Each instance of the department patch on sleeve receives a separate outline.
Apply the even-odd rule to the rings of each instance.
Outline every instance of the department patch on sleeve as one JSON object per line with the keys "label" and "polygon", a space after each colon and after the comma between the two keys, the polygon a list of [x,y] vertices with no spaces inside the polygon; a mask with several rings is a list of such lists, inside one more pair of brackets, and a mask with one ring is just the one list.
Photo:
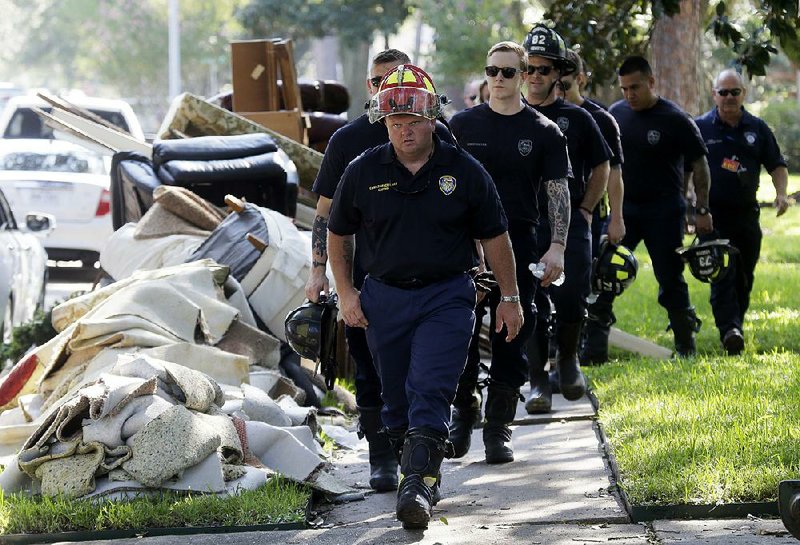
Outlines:
{"label": "department patch on sleeve", "polygon": [[452,176],[446,175],[439,178],[439,187],[442,193],[447,196],[453,193],[456,187],[456,179]]}

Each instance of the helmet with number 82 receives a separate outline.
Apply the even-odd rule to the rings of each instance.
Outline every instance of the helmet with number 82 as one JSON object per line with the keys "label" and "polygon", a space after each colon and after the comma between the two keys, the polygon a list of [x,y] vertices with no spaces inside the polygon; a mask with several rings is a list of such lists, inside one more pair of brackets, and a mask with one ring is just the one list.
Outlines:
{"label": "helmet with number 82", "polygon": [[445,99],[437,94],[431,78],[425,71],[418,67],[410,64],[406,64],[398,66],[386,73],[380,85],[377,93],[370,99],[368,113],[370,123],[374,123],[389,115],[398,114],[416,115],[430,119],[435,119],[440,116]]}
{"label": "helmet with number 82", "polygon": [[561,76],[566,76],[574,73],[577,69],[576,63],[568,57],[566,44],[563,38],[557,31],[539,23],[532,28],[527,35],[523,43],[523,47],[529,56],[537,56],[549,59],[553,61],[554,65],[559,71]]}

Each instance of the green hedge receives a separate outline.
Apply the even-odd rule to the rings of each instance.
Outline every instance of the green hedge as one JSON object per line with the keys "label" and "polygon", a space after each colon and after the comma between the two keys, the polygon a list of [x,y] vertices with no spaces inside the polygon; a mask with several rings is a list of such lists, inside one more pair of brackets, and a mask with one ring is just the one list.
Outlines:
{"label": "green hedge", "polygon": [[774,132],[783,153],[788,163],[788,167],[791,172],[800,172],[800,107],[795,99],[789,98],[767,104],[761,111],[761,116]]}

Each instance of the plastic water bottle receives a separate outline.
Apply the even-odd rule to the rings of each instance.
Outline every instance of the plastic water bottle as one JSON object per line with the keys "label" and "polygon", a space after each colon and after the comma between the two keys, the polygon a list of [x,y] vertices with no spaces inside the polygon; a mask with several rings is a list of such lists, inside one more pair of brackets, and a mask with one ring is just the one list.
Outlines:
{"label": "plastic water bottle", "polygon": [[[535,277],[541,280],[544,276],[546,265],[541,262],[537,263],[531,263],[528,268],[532,273]],[[557,286],[561,286],[565,280],[565,275],[563,269],[558,278],[551,283],[552,285]]]}

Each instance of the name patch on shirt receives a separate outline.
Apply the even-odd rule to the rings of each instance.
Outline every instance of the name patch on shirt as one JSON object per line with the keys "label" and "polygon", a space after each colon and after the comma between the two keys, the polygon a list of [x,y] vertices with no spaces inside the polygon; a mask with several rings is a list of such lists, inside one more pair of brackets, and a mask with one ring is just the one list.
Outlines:
{"label": "name patch on shirt", "polygon": [[379,192],[386,191],[396,186],[397,186],[397,182],[387,182],[380,184],[372,185],[368,187],[369,191],[377,191]]}
{"label": "name patch on shirt", "polygon": [[453,193],[456,187],[456,179],[452,176],[446,175],[439,178],[439,187],[441,191],[444,195],[448,196]]}

